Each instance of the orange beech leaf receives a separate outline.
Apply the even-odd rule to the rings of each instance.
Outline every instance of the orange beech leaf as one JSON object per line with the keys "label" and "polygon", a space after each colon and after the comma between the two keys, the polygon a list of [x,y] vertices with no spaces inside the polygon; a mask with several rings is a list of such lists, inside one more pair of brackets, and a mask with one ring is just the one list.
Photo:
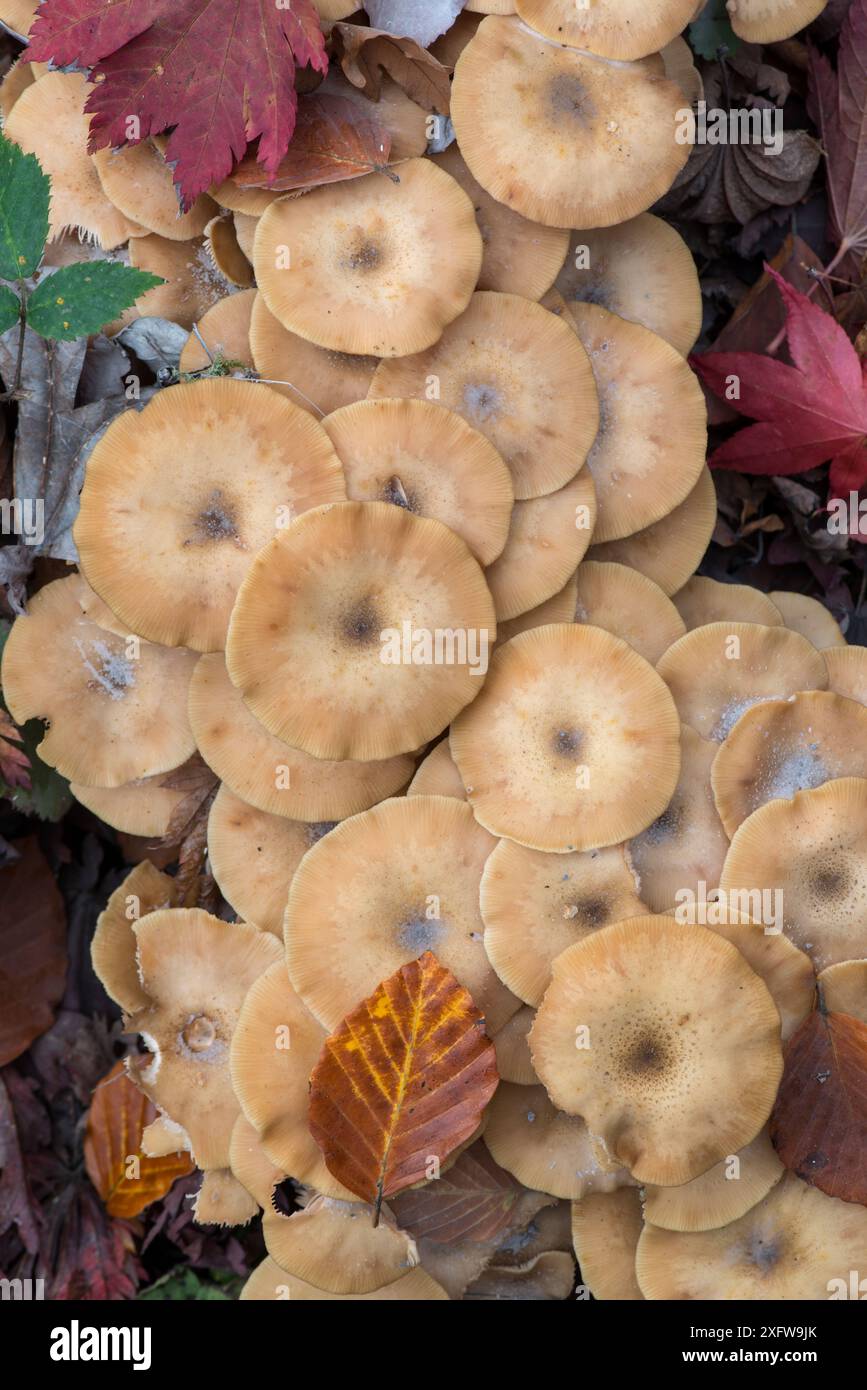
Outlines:
{"label": "orange beech leaf", "polygon": [[438,1244],[462,1241],[489,1242],[509,1226],[519,1199],[525,1190],[513,1176],[497,1164],[481,1139],[460,1155],[441,1178],[400,1194],[390,1206],[400,1227],[409,1231],[417,1241],[424,1238]]}
{"label": "orange beech leaf", "polygon": [[327,1040],[311,1078],[310,1129],[332,1174],[364,1201],[375,1204],[377,1217],[382,1200],[430,1176],[432,1164],[440,1164],[473,1134],[498,1083],[494,1048],[484,1031],[484,1020],[469,994],[429,951],[400,968],[356,1008]]}
{"label": "orange beech leaf", "polygon": [[151,1203],[165,1196],[176,1179],[191,1172],[195,1166],[189,1153],[179,1153],[157,1158],[148,1157],[141,1152],[142,1129],[157,1118],[158,1111],[127,1077],[122,1060],[117,1062],[96,1088],[87,1116],[84,1145],[85,1166],[92,1183],[101,1196],[110,1215],[125,1218],[134,1217]]}
{"label": "orange beech leaf", "polygon": [[63,996],[67,968],[65,907],[51,869],[35,837],[13,842],[20,859],[0,870],[0,1066],[18,1056],[52,1025],[55,1007]]}
{"label": "orange beech leaf", "polygon": [[299,192],[383,170],[388,161],[391,147],[391,135],[374,119],[360,116],[357,105],[344,97],[315,93],[300,101],[293,141],[272,178],[266,177],[262,169],[250,155],[246,157],[231,176],[239,187],[265,187],[272,191]]}
{"label": "orange beech leaf", "polygon": [[830,1196],[867,1205],[867,1025],[847,1014],[828,1012],[821,1007],[809,1015],[787,1044],[783,1077],[771,1121],[771,1138],[782,1162],[797,1175]]}

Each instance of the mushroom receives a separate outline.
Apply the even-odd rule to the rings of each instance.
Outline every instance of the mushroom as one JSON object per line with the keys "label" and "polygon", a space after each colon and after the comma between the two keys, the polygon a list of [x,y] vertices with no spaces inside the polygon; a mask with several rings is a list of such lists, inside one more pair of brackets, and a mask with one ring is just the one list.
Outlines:
{"label": "mushroom", "polygon": [[822,650],[822,654],[829,676],[829,689],[837,694],[867,705],[867,649],[861,646],[833,647]]}
{"label": "mushroom", "polygon": [[[256,1129],[242,1112],[238,1116],[233,1127],[230,1142],[230,1163],[231,1171],[241,1184],[254,1198],[259,1208],[270,1211],[273,1206],[274,1188],[285,1180],[286,1174],[273,1163],[264,1149]],[[278,964],[273,970],[281,969]],[[266,976],[272,972],[267,970]]]}
{"label": "mushroom", "polygon": [[171,168],[151,140],[145,139],[135,145],[124,145],[117,149],[103,148],[92,156],[104,194],[111,204],[131,222],[171,241],[186,241],[202,235],[208,222],[217,212],[217,206],[207,194],[199,196],[186,213],[180,211]]}
{"label": "mushroom", "polygon": [[161,839],[167,834],[175,812],[188,793],[183,788],[172,786],[172,772],[138,780],[116,788],[96,788],[71,781],[70,789],[75,799],[105,823],[122,833],[150,840]]}
{"label": "mushroom", "polygon": [[790,38],[804,28],[821,13],[827,4],[827,0],[727,0],[726,6],[734,32],[740,38],[751,44],[768,44]]}
{"label": "mushroom", "polygon": [[494,604],[480,568],[463,541],[440,522],[382,502],[349,502],[302,514],[255,558],[232,613],[227,648],[227,668],[253,714],[273,734],[317,758],[369,760],[411,751],[442,732],[453,716],[477,694],[495,634]]}
{"label": "mushroom", "polygon": [[497,1070],[502,1081],[522,1086],[532,1086],[539,1082],[532,1065],[527,1038],[535,1016],[535,1010],[525,1004],[506,1022],[493,1039],[496,1053]]}
{"label": "mushroom", "polygon": [[557,227],[600,227],[622,222],[646,210],[670,188],[688,155],[687,147],[676,140],[677,113],[685,100],[678,86],[636,64],[612,63],[543,38],[512,18],[488,17],[458,58],[452,89],[451,113],[462,154],[475,178],[495,198],[535,222]]}
{"label": "mushroom", "polygon": [[515,0],[515,8],[520,19],[549,39],[611,59],[634,60],[656,53],[685,28],[695,12],[695,0],[655,0],[649,5],[638,0],[608,0],[591,8],[573,0]]}
{"label": "mushroom", "polygon": [[769,596],[780,613],[786,626],[804,636],[819,650],[847,646],[846,640],[839,626],[823,604],[817,600],[805,595],[783,591],[771,591]]}
{"label": "mushroom", "polygon": [[[520,632],[552,622],[571,621],[574,613],[574,601],[570,611],[561,611],[560,605],[574,594],[573,577],[590,544],[597,513],[595,487],[588,469],[584,468],[563,488],[546,496],[516,502],[512,512],[508,537],[502,553],[486,571],[486,580],[495,604],[498,624],[507,620],[499,630],[504,641]],[[543,607],[552,599],[558,600],[554,611]],[[509,626],[510,620],[519,620],[513,628]]]}
{"label": "mushroom", "polygon": [[241,1300],[304,1301],[448,1301],[448,1294],[419,1266],[385,1286],[364,1294],[330,1294],[285,1271],[269,1256],[253,1271],[239,1295]]}
{"label": "mushroom", "polygon": [[407,788],[407,796],[426,795],[436,795],[451,796],[466,802],[466,792],[457,769],[451,756],[448,737],[447,736],[429,752],[419,765],[414,777]]}
{"label": "mushroom", "polygon": [[536,849],[561,853],[618,844],[643,830],[662,812],[674,791],[680,767],[679,724],[670,694],[648,663],[623,641],[596,627],[559,625],[529,630],[495,651],[483,690],[452,724],[450,746],[477,819],[492,832]]}
{"label": "mushroom", "polygon": [[822,995],[824,1007],[828,1012],[844,1013],[867,1025],[867,959],[843,961],[824,969],[818,977],[818,985]]}
{"label": "mushroom", "polygon": [[250,345],[257,371],[274,389],[317,417],[324,416],[365,397],[379,361],[377,357],[337,352],[321,347],[287,330],[272,313],[261,294],[257,293],[252,312],[250,330]]}
{"label": "mushroom", "polygon": [[485,949],[498,975],[511,991],[529,1005],[538,1006],[550,982],[553,962],[566,948],[609,923],[646,914],[648,908],[638,895],[636,881],[623,845],[553,856],[502,839],[486,862],[480,890],[480,907],[485,926]]}
{"label": "mushroom", "polygon": [[733,946],[711,931],[659,916],[636,918],[607,927],[572,946],[554,961],[552,982],[539,1009],[529,1040],[534,1066],[556,1107],[583,1116],[591,1133],[600,1138],[611,1157],[626,1166],[640,1182],[667,1186],[688,1182],[751,1141],[769,1118],[783,1068],[779,1015],[767,987]]}
{"label": "mushroom", "polygon": [[[498,642],[504,643],[520,633],[532,628],[573,621],[577,602],[577,576],[573,575],[562,588],[550,598],[512,619],[498,623]],[[516,579],[518,558],[517,545],[513,544],[513,563],[509,567]],[[577,477],[592,488],[592,481],[583,469]],[[542,510],[541,504],[544,499],[536,499],[538,505],[535,510],[541,514]],[[522,505],[522,514],[526,510],[528,515],[532,515],[532,511]],[[489,587],[492,576],[488,575]]]}
{"label": "mushroom", "polygon": [[163,317],[189,330],[220,300],[234,289],[213,262],[204,236],[185,241],[176,241],[154,234],[135,236],[129,244],[129,260],[133,267],[160,276],[165,283],[155,286],[137,299],[135,307],[124,314],[125,322],[141,316]]}
{"label": "mushroom", "polygon": [[257,1202],[235,1177],[229,1168],[209,1170],[203,1174],[202,1181],[193,1205],[193,1217],[197,1224],[203,1225],[208,1224],[230,1227],[247,1225],[258,1213],[259,1207]]}
{"label": "mushroom", "polygon": [[150,1002],[139,977],[136,955],[136,938],[133,924],[151,912],[174,906],[178,900],[175,880],[157,869],[149,860],[145,859],[135,866],[109,897],[106,907],[98,917],[91,945],[91,959],[94,971],[109,996],[129,1015],[146,1007]]}
{"label": "mushroom", "polygon": [[[262,215],[255,237],[254,260],[257,284],[270,310],[287,329],[330,351],[388,357],[420,352],[434,345],[447,325],[466,309],[480,272],[483,249],[471,202],[455,180],[428,160],[416,159],[403,163],[396,183],[375,174],[314,189],[301,199],[287,198],[272,204]],[[445,243],[450,250],[446,259],[439,252]]]}
{"label": "mushroom", "polygon": [[570,1254],[557,1251],[546,1251],[519,1265],[493,1263],[469,1286],[464,1295],[464,1300],[501,1301],[563,1301],[571,1295],[574,1283],[574,1262]]}
{"label": "mushroom", "polygon": [[656,584],[638,571],[623,565],[586,560],[579,566],[576,577],[576,599],[573,621],[600,627],[626,641],[651,664],[655,664],[672,644],[685,634],[685,626],[674,605]]}
{"label": "mushroom", "polygon": [[141,412],[129,410],[115,419],[90,453],[74,534],[83,569],[93,588],[133,630],[152,641],[210,651],[223,647],[229,616],[240,584],[259,550],[292,518],[307,509],[345,497],[342,469],[328,438],[307,413],[253,383],[224,378],[181,384],[154,397]]}
{"label": "mushroom", "polygon": [[649,1224],[672,1231],[706,1231],[726,1226],[742,1217],[762,1200],[783,1175],[785,1170],[773,1146],[767,1125],[744,1149],[723,1159],[702,1175],[683,1185],[671,1187],[646,1186],[644,1193],[644,1217]]}
{"label": "mushroom", "polygon": [[36,81],[39,74],[36,69],[42,69],[42,65],[33,65],[21,57],[14,62],[5,73],[0,84],[0,112],[5,123],[18,97],[30,86]]}
{"label": "mushroom", "polygon": [[216,268],[231,285],[246,289],[254,285],[252,262],[240,242],[235,217],[228,213],[214,215],[205,226],[205,238],[208,252]]}
{"label": "mushroom", "polygon": [[673,601],[688,630],[718,622],[735,621],[748,622],[771,626],[783,625],[782,615],[766,594],[748,585],[721,582],[695,574],[674,596]]}
{"label": "mushroom", "polygon": [[196,325],[181,353],[179,367],[181,374],[198,372],[209,368],[218,357],[225,362],[239,363],[252,370],[254,366],[250,343],[250,321],[256,290],[250,289],[227,295],[212,305]]}
{"label": "mushroom", "polygon": [[276,1213],[266,1213],[263,1219],[263,1233],[269,1254],[288,1273],[331,1294],[363,1294],[379,1290],[403,1277],[418,1264],[418,1253],[414,1240],[394,1224],[387,1207],[382,1208],[383,1219],[375,1226],[373,1222],[373,1207],[318,1195],[307,1207],[287,1218]]}
{"label": "mushroom", "polygon": [[624,1187],[614,1192],[604,1193],[592,1192],[572,1204],[572,1226],[574,1250],[579,1266],[579,1277],[582,1285],[596,1300],[639,1301],[644,1298],[635,1276],[635,1254],[643,1226],[642,1203],[636,1188]]}
{"label": "mushroom", "polygon": [[369,397],[434,397],[490,439],[510,469],[516,498],[523,500],[549,494],[566,485],[584,464],[599,424],[593,372],[586,353],[569,326],[541,306],[514,295],[489,292],[475,293],[467,310],[428,351],[396,361],[382,361],[373,377]]}
{"label": "mushroom", "polygon": [[675,595],[695,571],[709,545],[716,521],[716,494],[710,471],[706,466],[701,469],[697,482],[684,501],[655,523],[619,540],[593,545],[588,554],[588,560],[619,563],[638,570],[652,580],[669,596]]}

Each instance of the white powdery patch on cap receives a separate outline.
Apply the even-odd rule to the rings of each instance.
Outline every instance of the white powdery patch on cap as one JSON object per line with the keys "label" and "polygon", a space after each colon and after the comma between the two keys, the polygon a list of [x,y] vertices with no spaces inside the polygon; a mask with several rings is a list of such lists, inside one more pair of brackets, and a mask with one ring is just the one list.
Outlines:
{"label": "white powdery patch on cap", "polygon": [[365,0],[364,6],[372,26],[398,36],[411,38],[426,48],[451,27],[464,7],[465,0]]}

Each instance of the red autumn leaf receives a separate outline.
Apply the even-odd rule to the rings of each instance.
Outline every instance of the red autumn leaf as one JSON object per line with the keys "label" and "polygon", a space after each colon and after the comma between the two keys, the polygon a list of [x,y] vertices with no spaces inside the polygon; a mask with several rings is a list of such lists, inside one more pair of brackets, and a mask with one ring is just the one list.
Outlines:
{"label": "red autumn leaf", "polygon": [[33,28],[28,56],[31,60],[89,67],[95,87],[84,108],[91,114],[91,150],[135,142],[174,126],[166,151],[185,210],[199,194],[225,178],[251,141],[258,138],[258,159],[273,174],[290,144],[296,120],[295,66],[309,65],[322,72],[328,69],[323,37],[313,0],[127,0],[44,0]]}
{"label": "red autumn leaf", "polygon": [[867,65],[863,59],[867,48],[867,0],[853,0],[841,32],[836,76],[828,59],[813,47],[809,51],[809,110],[820,131],[825,152],[831,234],[839,249],[837,263],[851,252],[860,258],[867,252]]}
{"label": "red autumn leaf", "polygon": [[254,158],[245,158],[232,177],[240,187],[265,187],[279,192],[299,191],[368,174],[387,165],[391,144],[391,134],[372,118],[359,117],[357,105],[343,97],[317,93],[301,99],[293,139],[273,178],[266,178]]}
{"label": "red autumn leaf", "polygon": [[29,790],[31,786],[31,774],[30,763],[24,750],[18,746],[21,742],[21,735],[6,711],[0,708],[0,780],[9,788],[21,787]]}
{"label": "red autumn leaf", "polygon": [[786,1049],[784,1073],[771,1120],[771,1139],[784,1165],[828,1195],[867,1205],[867,1025],[849,1015],[827,1011],[820,1007],[810,1014],[790,1040]]}
{"label": "red autumn leaf", "polygon": [[122,1060],[117,1062],[97,1086],[87,1115],[84,1142],[85,1167],[92,1183],[104,1201],[107,1212],[113,1216],[131,1218],[167,1193],[177,1177],[189,1174],[195,1168],[190,1154],[182,1152],[154,1158],[141,1153],[142,1129],[158,1117],[156,1109],[126,1074]]}
{"label": "red autumn leaf", "polygon": [[737,378],[739,395],[732,403],[740,412],[760,422],[741,430],[714,452],[709,461],[711,466],[756,474],[788,475],[831,461],[831,495],[846,496],[867,480],[867,381],[860,360],[845,332],[828,313],[766,266],[779,289],[787,309],[787,339],[794,367],[770,357],[751,353],[707,353],[693,359],[693,364],[708,387],[725,400],[730,378]]}
{"label": "red autumn leaf", "polygon": [[21,858],[0,870],[0,1067],[25,1051],[35,1039],[47,1031],[53,1022],[55,1008],[63,994],[66,977],[66,921],[64,904],[50,867],[35,838],[14,842]]}

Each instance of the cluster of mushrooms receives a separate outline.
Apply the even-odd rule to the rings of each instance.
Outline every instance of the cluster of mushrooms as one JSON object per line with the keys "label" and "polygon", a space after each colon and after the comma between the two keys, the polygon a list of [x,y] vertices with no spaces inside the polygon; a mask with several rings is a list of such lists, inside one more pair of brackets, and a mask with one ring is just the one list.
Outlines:
{"label": "cluster of mushrooms", "polygon": [[[249,370],[181,382],[115,420],[90,453],[75,534],[81,570],[40,589],[5,644],[2,691],[14,718],[47,721],[41,757],[70,780],[77,800],[119,831],[159,841],[185,793],[177,771],[197,755],[220,781],[208,823],[209,864],[227,906],[223,917],[178,904],[176,879],[145,858],[131,870],[97,921],[92,961],[140,1045],[127,1068],[160,1113],[142,1140],[149,1155],[189,1150],[202,1174],[196,1219],[242,1226],[261,1210],[268,1255],[241,1295],[251,1299],[563,1299],[578,1291],[602,1299],[826,1299],[829,1281],[867,1267],[867,1213],[785,1172],[768,1135],[787,1040],[823,995],[825,1005],[867,1021],[867,662],[817,601],[695,576],[716,520],[701,391],[685,360],[700,328],[700,293],[692,258],[675,230],[648,211],[686,159],[671,130],[689,78],[675,39],[693,3],[644,6],[627,28],[565,2],[470,5],[438,49],[454,68],[455,145],[427,157],[424,113],[387,82],[378,115],[391,123],[396,180],[378,172],[290,199],[225,183],[181,218],[158,142],[86,157],[81,76],[58,72],[19,75],[6,129],[51,169],[58,248],[76,226],[167,278],[138,308],[193,326],[181,367],[200,372],[216,354]],[[385,1204],[381,1221],[331,1174],[308,1126],[308,1082],[330,1032],[395,969],[429,950],[470,993],[495,1044],[500,1083],[469,1146],[443,1158],[440,1175]],[[459,1201],[481,1188],[508,1193],[509,1222],[451,1240],[435,1184]]]}

